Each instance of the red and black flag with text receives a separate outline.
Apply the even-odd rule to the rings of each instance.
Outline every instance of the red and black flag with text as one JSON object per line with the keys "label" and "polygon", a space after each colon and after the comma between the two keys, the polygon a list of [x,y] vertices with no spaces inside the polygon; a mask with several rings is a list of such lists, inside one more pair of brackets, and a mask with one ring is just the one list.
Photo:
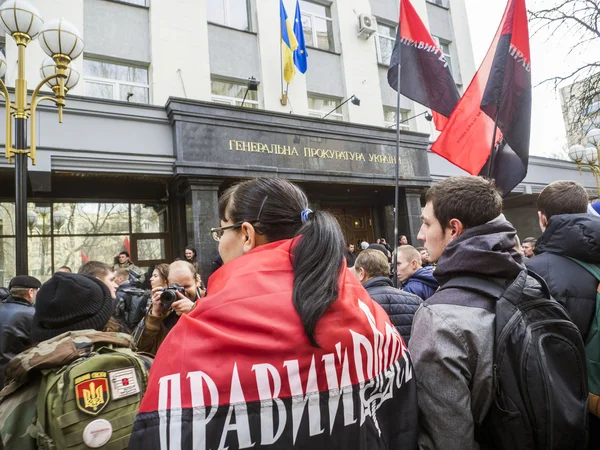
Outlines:
{"label": "red and black flag with text", "polygon": [[[525,0],[509,0],[502,20],[488,53],[470,85],[453,112],[447,126],[432,147],[433,151],[469,173],[492,177],[506,196],[527,174],[529,152],[532,94],[529,36]],[[495,145],[495,152],[491,151],[496,123]]]}
{"label": "red and black flag with text", "polygon": [[388,81],[391,87],[406,97],[431,109],[433,114],[436,128],[441,132],[460,97],[459,93],[451,73],[449,65],[438,45],[436,44],[409,0],[401,0],[399,24],[396,42],[393,51],[388,72]]}
{"label": "red and black flag with text", "polygon": [[292,250],[297,238],[263,245],[225,264],[210,277],[207,295],[190,314],[184,314],[162,343],[152,366],[145,394],[137,415],[129,443],[129,450],[235,449],[270,450],[292,449],[335,450],[410,449],[417,448],[418,414],[416,383],[408,349],[384,310],[372,300],[356,278],[347,269],[340,275],[338,299],[318,319],[315,335],[320,347],[313,347],[305,334],[302,321],[295,309],[292,298],[295,274],[292,265]]}

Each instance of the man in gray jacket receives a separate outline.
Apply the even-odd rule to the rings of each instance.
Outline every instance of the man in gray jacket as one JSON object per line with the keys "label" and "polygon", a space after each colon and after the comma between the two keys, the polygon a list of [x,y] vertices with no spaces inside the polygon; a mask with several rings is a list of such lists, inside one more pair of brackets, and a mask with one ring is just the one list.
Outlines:
{"label": "man in gray jacket", "polygon": [[523,269],[521,257],[513,248],[516,231],[502,214],[502,198],[493,183],[480,177],[451,177],[436,184],[426,194],[426,205],[422,214],[423,223],[417,239],[423,241],[432,262],[438,261],[434,276],[440,282],[440,290],[421,305],[414,318],[409,348],[414,364],[417,383],[420,418],[419,449],[467,450],[480,449],[480,444],[476,437],[476,430],[488,413],[492,402],[492,375],[495,325],[495,315],[488,299],[477,293],[459,288],[444,289],[444,284],[454,277],[464,275],[504,281],[507,285],[515,279]]}

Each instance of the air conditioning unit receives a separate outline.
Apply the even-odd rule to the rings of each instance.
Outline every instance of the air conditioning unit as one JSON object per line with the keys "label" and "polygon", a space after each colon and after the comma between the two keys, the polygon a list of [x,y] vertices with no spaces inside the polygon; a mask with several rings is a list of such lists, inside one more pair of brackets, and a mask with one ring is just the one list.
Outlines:
{"label": "air conditioning unit", "polygon": [[377,31],[377,26],[375,17],[362,14],[359,17],[359,30],[358,37],[366,40],[374,33]]}

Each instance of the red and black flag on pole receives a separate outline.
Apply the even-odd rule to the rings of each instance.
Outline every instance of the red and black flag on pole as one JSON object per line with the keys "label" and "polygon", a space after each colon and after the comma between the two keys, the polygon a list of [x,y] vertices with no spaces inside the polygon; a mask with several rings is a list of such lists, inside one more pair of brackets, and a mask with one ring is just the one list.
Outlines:
{"label": "red and black flag on pole", "polygon": [[399,24],[396,42],[392,53],[388,75],[388,81],[391,87],[406,97],[431,109],[433,113],[435,125],[438,130],[442,130],[460,98],[459,93],[451,73],[449,65],[442,52],[436,44],[409,0],[401,0]]}
{"label": "red and black flag on pole", "polygon": [[493,178],[506,196],[527,174],[529,151],[532,93],[529,36],[525,0],[509,0],[502,20],[488,53],[470,85],[453,112],[447,126],[432,147],[433,151],[469,173]]}

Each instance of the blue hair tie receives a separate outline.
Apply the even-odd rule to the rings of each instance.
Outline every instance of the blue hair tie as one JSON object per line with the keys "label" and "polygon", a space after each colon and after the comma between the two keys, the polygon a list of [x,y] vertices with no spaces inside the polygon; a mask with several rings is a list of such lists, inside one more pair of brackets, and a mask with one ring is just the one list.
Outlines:
{"label": "blue hair tie", "polygon": [[311,209],[306,209],[301,212],[301,219],[302,223],[306,223],[308,222],[310,218],[309,215],[314,213],[313,212]]}

